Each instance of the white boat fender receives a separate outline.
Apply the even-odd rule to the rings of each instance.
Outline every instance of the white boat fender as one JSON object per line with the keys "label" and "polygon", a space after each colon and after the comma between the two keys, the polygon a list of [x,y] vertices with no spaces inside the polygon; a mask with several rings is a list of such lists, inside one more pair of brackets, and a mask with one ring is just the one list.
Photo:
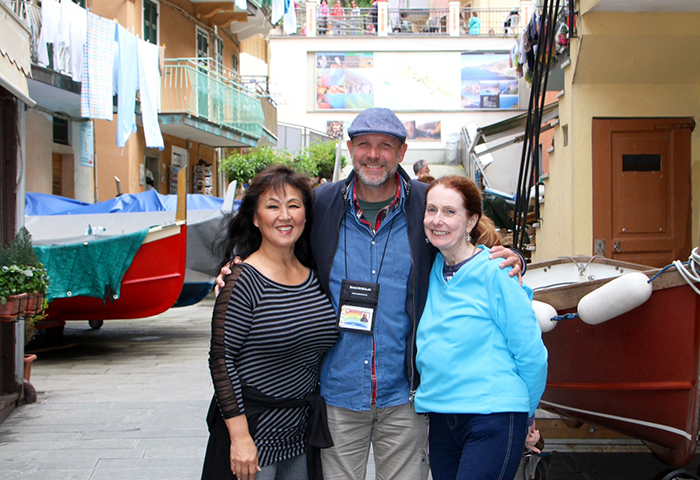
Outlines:
{"label": "white boat fender", "polygon": [[554,329],[558,322],[551,319],[557,316],[557,312],[554,307],[549,304],[535,300],[532,301],[532,306],[542,332],[546,333]]}
{"label": "white boat fender", "polygon": [[600,324],[636,308],[644,303],[650,298],[653,288],[647,276],[640,272],[633,272],[619,277],[603,285],[585,296],[579,301],[577,309],[579,317],[586,323],[592,325]]}

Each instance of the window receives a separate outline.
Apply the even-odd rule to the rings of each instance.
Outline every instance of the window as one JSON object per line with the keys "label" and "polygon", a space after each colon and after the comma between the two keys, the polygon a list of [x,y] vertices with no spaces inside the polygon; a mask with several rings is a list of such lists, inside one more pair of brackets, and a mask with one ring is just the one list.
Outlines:
{"label": "window", "polygon": [[150,0],[144,0],[143,7],[143,35],[145,40],[153,44],[158,44],[158,4]]}
{"label": "window", "polygon": [[82,8],[86,8],[86,1],[84,0],[73,0],[73,4],[74,3],[82,7]]}
{"label": "window", "polygon": [[238,73],[239,63],[239,59],[236,53],[234,52],[232,56],[232,69],[237,75]]}
{"label": "window", "polygon": [[64,119],[53,117],[53,142],[59,144],[65,145],[69,145],[69,130],[68,121]]}
{"label": "window", "polygon": [[[198,59],[205,59],[209,57],[209,38],[207,32],[197,27],[196,50],[196,55]],[[207,61],[205,60],[199,61],[200,65],[207,65]]]}
{"label": "window", "polygon": [[221,76],[223,73],[223,40],[219,37],[215,37],[215,59],[217,71]]}

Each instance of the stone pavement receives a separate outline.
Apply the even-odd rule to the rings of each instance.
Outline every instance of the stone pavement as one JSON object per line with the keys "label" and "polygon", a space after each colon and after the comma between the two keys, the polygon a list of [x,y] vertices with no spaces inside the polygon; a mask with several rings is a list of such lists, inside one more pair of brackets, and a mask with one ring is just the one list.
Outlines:
{"label": "stone pavement", "polygon": [[107,321],[100,331],[91,330],[85,322],[69,322],[60,348],[38,349],[30,380],[38,392],[38,403],[18,407],[0,426],[0,479],[85,480],[174,479],[199,479],[207,440],[205,417],[212,392],[207,362],[210,318],[213,300],[208,299],[195,306],[170,310],[150,319]]}
{"label": "stone pavement", "polygon": [[[0,480],[172,480],[199,479],[208,435],[204,419],[213,392],[208,369],[209,328],[213,299],[209,297],[197,305],[170,310],[158,316],[139,320],[107,321],[101,330],[91,330],[85,322],[70,322],[66,328],[61,344],[55,347],[34,350],[38,357],[33,366],[31,380],[38,392],[38,403],[18,407],[0,426]],[[575,454],[578,444],[553,454],[547,478],[553,480],[649,480],[668,468],[649,454]],[[370,458],[367,480],[375,480],[374,466]],[[547,451],[562,449],[551,443]],[[694,471],[698,463],[697,459],[691,466]]]}
{"label": "stone pavement", "polygon": [[[211,295],[197,305],[171,309],[160,315],[146,319],[106,321],[101,330],[91,330],[86,322],[68,322],[60,345],[32,350],[38,358],[33,365],[30,381],[38,391],[38,403],[18,407],[0,426],[0,480],[172,480],[199,479],[208,436],[205,418],[213,392],[208,366],[211,313],[214,301]],[[374,465],[370,459],[367,480],[374,480]]]}

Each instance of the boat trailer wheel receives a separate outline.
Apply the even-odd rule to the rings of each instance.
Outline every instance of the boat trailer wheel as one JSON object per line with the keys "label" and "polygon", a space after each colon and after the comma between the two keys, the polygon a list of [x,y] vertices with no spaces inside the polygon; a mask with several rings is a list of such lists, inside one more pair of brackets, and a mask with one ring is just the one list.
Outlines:
{"label": "boat trailer wheel", "polygon": [[103,326],[104,322],[103,320],[89,320],[88,323],[91,328],[95,330],[97,330],[101,328]]}
{"label": "boat trailer wheel", "polygon": [[665,474],[661,477],[658,478],[661,480],[700,480],[700,477],[686,470],[682,469],[677,469],[669,472]]}

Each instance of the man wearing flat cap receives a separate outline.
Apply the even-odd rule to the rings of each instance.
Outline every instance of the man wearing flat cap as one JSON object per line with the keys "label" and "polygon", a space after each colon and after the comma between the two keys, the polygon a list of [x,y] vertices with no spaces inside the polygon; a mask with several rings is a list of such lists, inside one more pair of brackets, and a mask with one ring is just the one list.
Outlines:
{"label": "man wearing flat cap", "polygon": [[[368,311],[372,320],[366,331],[342,330],[338,342],[327,354],[321,370],[321,393],[327,402],[328,420],[335,446],[321,452],[325,480],[365,479],[370,442],[374,448],[377,478],[401,480],[425,480],[428,474],[426,417],[414,412],[411,402],[419,381],[415,365],[415,333],[425,304],[430,273],[435,251],[425,238],[423,224],[427,185],[413,181],[400,165],[407,150],[405,127],[390,109],[372,108],[361,112],[350,125],[348,146],[354,170],[345,181],[325,185],[315,189],[314,218],[311,228],[311,247],[321,283],[341,317],[345,311]],[[506,257],[504,264],[513,265],[516,273],[520,271],[520,256],[505,248],[498,256]],[[356,302],[347,295],[352,290],[367,292],[368,298],[378,292],[378,299]]]}

